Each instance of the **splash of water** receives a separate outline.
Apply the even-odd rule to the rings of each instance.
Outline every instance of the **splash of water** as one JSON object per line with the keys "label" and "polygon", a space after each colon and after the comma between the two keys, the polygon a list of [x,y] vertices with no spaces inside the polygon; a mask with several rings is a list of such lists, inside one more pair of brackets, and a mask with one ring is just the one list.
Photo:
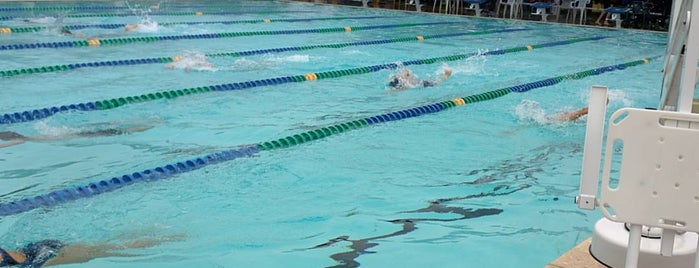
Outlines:
{"label": "splash of water", "polygon": [[621,103],[621,106],[626,107],[631,107],[634,105],[633,101],[629,98],[626,92],[626,91],[619,89],[609,89],[607,93],[609,100],[609,104],[610,106],[617,103]]}
{"label": "splash of water", "polygon": [[158,23],[150,18],[149,13],[151,12],[151,8],[144,9],[139,7],[139,5],[131,6],[127,0],[126,5],[133,14],[140,17],[141,19],[136,25],[133,29],[128,29],[131,31],[143,32],[148,33],[157,32],[159,29]]}
{"label": "splash of water", "polygon": [[172,62],[167,64],[166,67],[168,69],[182,69],[186,71],[196,70],[197,71],[217,71],[218,69],[211,63],[207,60],[205,54],[200,52],[194,51],[185,51],[182,57],[179,61]]}
{"label": "splash of water", "polygon": [[69,135],[77,133],[81,130],[80,129],[74,128],[69,127],[64,125],[62,126],[53,126],[49,125],[47,120],[43,120],[38,122],[33,125],[34,129],[42,136],[48,136],[55,137]]}
{"label": "splash of water", "polygon": [[475,74],[480,75],[497,74],[497,72],[486,71],[486,64],[487,58],[484,54],[488,50],[479,50],[474,56],[469,57],[464,60],[459,62],[454,66],[452,68],[453,74],[462,74],[471,75]]}
{"label": "splash of water", "polygon": [[293,62],[305,63],[310,61],[309,55],[300,55],[280,56],[276,56],[268,54],[261,57],[263,58],[259,60],[253,60],[245,58],[241,58],[234,61],[232,68],[233,70],[242,71],[248,71],[264,69],[270,68],[284,63]]}
{"label": "splash of water", "polygon": [[526,121],[532,121],[541,124],[545,124],[551,122],[547,115],[546,111],[542,108],[538,102],[531,100],[525,99],[519,104],[515,108],[515,113],[519,120]]}
{"label": "splash of water", "polygon": [[301,55],[279,56],[275,56],[271,54],[267,54],[263,56],[262,57],[262,61],[265,61],[274,63],[295,62],[308,62],[311,60],[310,59],[309,55]]}

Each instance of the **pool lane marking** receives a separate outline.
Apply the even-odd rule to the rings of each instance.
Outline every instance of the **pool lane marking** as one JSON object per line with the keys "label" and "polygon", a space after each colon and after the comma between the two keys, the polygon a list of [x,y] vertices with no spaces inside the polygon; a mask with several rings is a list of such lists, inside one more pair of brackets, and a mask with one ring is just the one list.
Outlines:
{"label": "pool lane marking", "polygon": [[[47,6],[43,7],[0,7],[0,12],[15,12],[38,11],[77,11],[75,10],[84,11],[109,10],[130,10],[131,8],[127,6]],[[248,8],[259,8],[261,7],[266,8],[272,6],[264,5],[235,5],[233,6],[229,5],[211,4],[197,5],[175,4],[167,4],[163,5],[158,5],[158,10],[167,9],[194,8],[210,8],[214,7],[223,8],[239,8],[243,7]],[[153,11],[150,13],[156,13],[159,11]]]}
{"label": "pool lane marking", "polygon": [[[366,19],[389,18],[400,18],[397,16],[359,16],[355,17],[332,17],[310,18],[275,18],[255,19],[245,20],[211,21],[176,22],[170,22],[158,23],[159,26],[180,25],[218,24],[251,24],[260,23],[283,22],[296,22],[319,21],[344,20],[355,19]],[[63,29],[72,31],[90,28],[115,29],[122,29],[128,24],[80,24],[78,25],[67,25],[62,27]],[[2,29],[9,29],[11,33],[28,33],[51,29],[50,27],[40,26],[36,26],[32,27],[16,27],[0,28],[0,34]]]}
{"label": "pool lane marking", "polygon": [[[342,48],[352,46],[377,45],[392,43],[416,41],[422,41],[426,39],[432,39],[474,35],[480,35],[509,32],[523,31],[530,30],[525,28],[504,28],[506,29],[471,32],[455,33],[427,36],[405,37],[377,40],[359,41],[346,43],[323,44],[300,46],[276,48],[254,50],[234,52],[210,53],[204,55],[208,57],[238,57],[263,54],[272,53],[279,53],[293,51],[301,51],[322,48]],[[86,63],[78,63],[17,69],[0,71],[0,77],[4,77],[28,74],[34,74],[72,70],[80,68],[95,67],[121,66],[145,64],[158,64],[174,62],[182,58],[181,56],[175,56],[171,57],[149,58],[116,60]],[[95,43],[99,46],[99,40],[95,39],[90,39],[87,44]]]}
{"label": "pool lane marking", "polygon": [[[267,11],[263,12],[253,11],[245,11],[223,12],[214,12],[192,11],[170,12],[152,12],[147,15],[151,17],[158,16],[200,16],[205,15],[231,15],[254,14],[274,14],[297,13],[317,13],[317,11],[310,11],[301,10],[297,11]],[[103,13],[69,14],[64,17],[71,18],[77,18],[100,17],[123,17],[136,16],[132,13],[128,12],[129,13]],[[19,19],[23,19],[25,17],[7,16],[0,17],[0,21],[7,20]]]}
{"label": "pool lane marking", "polygon": [[[4,114],[0,115],[0,125],[26,122],[46,118],[60,112],[73,110],[86,111],[105,110],[115,108],[129,104],[146,102],[161,99],[170,99],[192,94],[206,93],[213,91],[220,91],[239,90],[256,87],[331,78],[375,72],[386,69],[395,69],[399,67],[397,63],[386,64],[315,73],[311,76],[307,74],[249,81],[184,89],[164,91],[133,96],[115,98],[99,101],[65,105]],[[529,51],[528,47],[537,48],[550,47],[603,39],[607,37],[590,37],[588,38],[580,38],[526,46],[491,51],[479,54],[483,56],[496,55],[501,55],[514,52]],[[465,59],[480,53],[474,52],[470,53],[401,62],[403,66],[428,64]]]}
{"label": "pool lane marking", "polygon": [[148,182],[171,177],[202,168],[209,165],[230,161],[239,158],[251,156],[263,151],[285,148],[313,141],[352,130],[372,125],[435,113],[459,106],[490,100],[501,97],[513,92],[522,93],[533,89],[551,86],[567,80],[578,80],[591,76],[624,69],[650,62],[649,57],[639,60],[602,67],[555,77],[459,98],[379,115],[320,128],[257,144],[236,149],[226,150],[179,162],[99,181],[76,187],[70,187],[45,194],[6,203],[0,205],[0,216],[7,216],[21,213],[42,207],[50,207],[75,200],[89,197],[112,191],[139,182]]}
{"label": "pool lane marking", "polygon": [[[321,28],[290,30],[274,30],[262,31],[217,33],[199,34],[160,36],[148,36],[132,37],[116,38],[98,39],[104,45],[120,45],[145,42],[174,41],[179,40],[204,39],[225,38],[254,36],[275,35],[305,34],[318,33],[331,33],[346,32],[348,27],[353,31],[381,29],[434,25],[463,24],[467,22],[432,22],[430,23],[412,23],[346,27]],[[89,46],[86,40],[78,41],[51,42],[37,43],[29,43],[0,45],[0,50],[38,49],[41,48],[68,48]]]}

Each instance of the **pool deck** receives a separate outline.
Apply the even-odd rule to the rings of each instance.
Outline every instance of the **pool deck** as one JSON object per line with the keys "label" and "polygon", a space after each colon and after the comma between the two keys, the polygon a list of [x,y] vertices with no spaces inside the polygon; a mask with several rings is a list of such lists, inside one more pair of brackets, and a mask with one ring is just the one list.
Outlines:
{"label": "pool deck", "polygon": [[607,266],[603,265],[593,258],[589,251],[589,247],[591,243],[591,238],[588,238],[552,262],[545,266],[545,268],[606,268]]}

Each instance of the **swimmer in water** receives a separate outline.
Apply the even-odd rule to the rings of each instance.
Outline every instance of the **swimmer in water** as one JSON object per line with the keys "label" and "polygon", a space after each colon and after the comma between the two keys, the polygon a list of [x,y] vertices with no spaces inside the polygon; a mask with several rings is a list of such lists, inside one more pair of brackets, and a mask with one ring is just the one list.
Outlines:
{"label": "swimmer in water", "polygon": [[147,248],[156,246],[164,242],[181,240],[183,235],[174,235],[156,239],[145,239],[122,244],[68,244],[57,240],[49,239],[27,244],[22,248],[15,250],[7,250],[0,247],[0,267],[18,266],[21,267],[38,267],[55,265],[85,263],[93,259],[109,257],[121,257],[138,256],[132,253],[118,252],[122,250]]}
{"label": "swimmer in water", "polygon": [[177,58],[177,60],[167,64],[165,67],[167,69],[184,69],[185,72],[189,72],[192,70],[212,70],[216,67],[212,63],[207,61],[205,54],[199,52],[189,51],[185,52],[183,56]]}
{"label": "swimmer in water", "polygon": [[388,85],[395,90],[402,90],[410,88],[421,87],[430,87],[435,86],[449,78],[453,71],[449,68],[445,68],[443,74],[439,77],[433,80],[421,80],[413,73],[408,69],[402,69],[397,73],[391,76],[390,81]]}
{"label": "swimmer in water", "polygon": [[[91,35],[88,35],[84,33],[71,31],[71,30],[65,27],[63,27],[60,31],[61,34],[89,40],[92,39],[113,38],[117,38],[125,36],[125,34],[123,33],[107,33]],[[130,24],[125,26],[127,27],[126,32],[130,31],[129,29],[130,25],[133,29],[135,29],[139,26]]]}
{"label": "swimmer in water", "polygon": [[133,125],[126,128],[108,128],[96,130],[84,131],[62,135],[55,136],[51,135],[27,136],[11,131],[0,131],[0,140],[5,141],[5,143],[0,144],[0,148],[2,148],[20,144],[27,142],[40,142],[62,140],[87,137],[104,137],[128,134],[145,131],[155,127],[152,125]]}

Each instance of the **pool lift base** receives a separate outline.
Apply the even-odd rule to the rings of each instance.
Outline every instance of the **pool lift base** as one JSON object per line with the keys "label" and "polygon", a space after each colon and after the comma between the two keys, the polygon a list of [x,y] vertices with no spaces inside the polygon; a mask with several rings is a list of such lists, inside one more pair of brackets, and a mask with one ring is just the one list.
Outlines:
{"label": "pool lift base", "polygon": [[[644,227],[640,245],[640,251],[638,259],[638,268],[680,268],[693,267],[698,239],[697,233],[689,232],[679,233],[675,233],[672,256],[661,256],[661,248],[660,229],[650,228]],[[625,258],[629,239],[629,231],[624,224],[611,221],[605,218],[601,218],[595,225],[590,248],[590,252],[595,259],[607,266],[612,267],[624,267]],[[652,230],[649,235],[648,229]]]}
{"label": "pool lift base", "polygon": [[[698,240],[699,226],[699,172],[696,165],[699,161],[699,114],[692,114],[692,99],[699,74],[696,70],[699,53],[696,49],[686,49],[699,47],[699,31],[689,31],[699,26],[699,0],[675,0],[673,6],[669,39],[666,54],[659,110],[621,108],[610,117],[607,132],[605,151],[602,151],[605,122],[607,91],[605,87],[592,86],[590,94],[579,194],[574,200],[580,209],[593,210],[598,206],[605,216],[595,224],[590,253],[599,261],[611,267],[661,267],[665,268],[684,267],[699,267]],[[611,165],[616,165],[612,174]],[[600,173],[600,162],[604,168]],[[606,157],[602,163],[603,152]]]}

